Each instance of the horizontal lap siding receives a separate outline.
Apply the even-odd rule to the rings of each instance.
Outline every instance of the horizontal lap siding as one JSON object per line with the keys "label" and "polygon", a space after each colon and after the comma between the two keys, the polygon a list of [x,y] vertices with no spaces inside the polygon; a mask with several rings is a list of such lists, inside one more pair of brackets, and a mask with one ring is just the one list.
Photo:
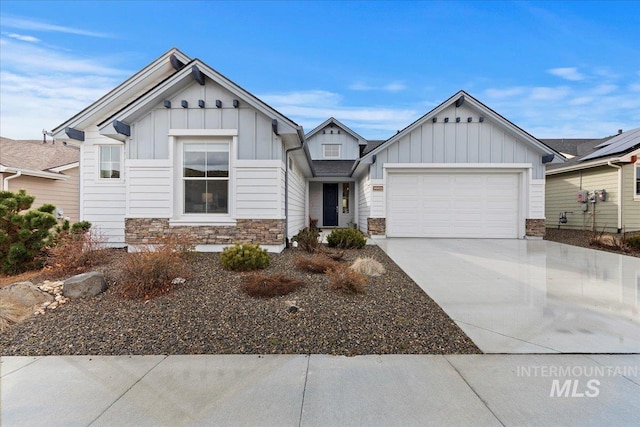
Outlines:
{"label": "horizontal lap siding", "polygon": [[300,174],[297,166],[294,166],[293,170],[290,169],[288,174],[289,184],[289,188],[288,195],[289,199],[288,204],[288,238],[295,236],[299,231],[305,227],[306,223],[305,213],[306,211],[305,203],[306,185],[304,179]]}
{"label": "horizontal lap siding", "polygon": [[25,189],[27,193],[35,197],[32,208],[35,209],[45,204],[52,204],[58,209],[62,209],[64,213],[64,217],[68,217],[71,223],[79,221],[79,168],[73,168],[60,173],[69,177],[67,180],[55,180],[24,175],[8,181],[9,191],[16,192],[20,189]]}
{"label": "horizontal lap siding", "polygon": [[95,131],[87,131],[85,135],[85,142],[81,150],[81,172],[83,183],[82,212],[82,219],[92,223],[92,227],[99,232],[109,245],[118,246],[124,245],[124,219],[126,211],[126,188],[124,179],[118,180],[98,180],[98,153],[97,144],[111,144],[115,141],[101,136]]}
{"label": "horizontal lap siding", "polygon": [[640,196],[634,197],[636,186],[634,171],[636,164],[623,165],[623,191],[624,195],[622,199],[623,207],[623,222],[622,224],[625,231],[640,231]]}
{"label": "horizontal lap siding", "polygon": [[235,169],[236,179],[236,214],[237,218],[259,219],[266,218],[274,219],[278,218],[282,218],[281,205],[282,198],[280,194],[282,174],[282,168],[278,167],[240,167]]}
{"label": "horizontal lap siding", "polygon": [[[611,232],[617,232],[617,207],[618,203],[617,184],[617,170],[607,166],[546,176],[546,224],[550,227],[557,226],[560,212],[574,212],[567,215],[568,222],[561,225],[561,228],[591,230],[595,227],[598,231],[605,230]],[[588,212],[581,211],[582,204],[577,201],[577,194],[579,190],[593,191],[603,189],[607,191],[607,202],[588,203]],[[595,222],[594,219],[594,205],[595,207]]]}
{"label": "horizontal lap siding", "polygon": [[532,180],[532,182],[530,185],[530,194],[529,213],[528,218],[533,219],[545,219],[545,180]]}
{"label": "horizontal lap siding", "polygon": [[368,174],[364,174],[358,183],[358,226],[360,230],[366,233],[368,228],[367,223],[367,219],[370,215],[371,199],[371,193],[372,193],[369,179]]}
{"label": "horizontal lap siding", "polygon": [[172,214],[171,203],[172,171],[171,167],[133,166],[127,167],[127,178],[128,216],[133,217],[160,218],[169,218]]}

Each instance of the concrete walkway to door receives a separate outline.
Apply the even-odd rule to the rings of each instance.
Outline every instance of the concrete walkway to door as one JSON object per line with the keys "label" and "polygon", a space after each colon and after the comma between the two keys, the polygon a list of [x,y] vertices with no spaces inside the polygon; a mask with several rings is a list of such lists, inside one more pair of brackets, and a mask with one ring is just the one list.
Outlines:
{"label": "concrete walkway to door", "polygon": [[375,241],[430,297],[436,301],[478,346],[484,353],[640,353],[640,258],[631,257],[541,240],[388,238]]}

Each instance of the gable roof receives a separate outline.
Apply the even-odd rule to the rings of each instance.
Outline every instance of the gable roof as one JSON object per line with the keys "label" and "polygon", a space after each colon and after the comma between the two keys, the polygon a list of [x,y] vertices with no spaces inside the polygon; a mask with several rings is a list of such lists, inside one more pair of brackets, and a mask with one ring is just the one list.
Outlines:
{"label": "gable roof", "polygon": [[308,139],[315,135],[327,126],[331,125],[335,125],[343,130],[358,141],[359,145],[365,145],[369,142],[357,133],[341,122],[333,117],[329,118],[315,128],[306,134],[305,137]]}
{"label": "gable roof", "polygon": [[567,154],[576,157],[581,157],[593,152],[594,147],[605,143],[614,136],[608,136],[608,137],[596,139],[590,138],[566,138],[544,139],[539,139],[541,141],[555,150],[561,153]]}
{"label": "gable roof", "polygon": [[77,144],[77,142],[69,139],[64,131],[67,127],[81,129],[93,122],[99,121],[119,108],[132,97],[163,80],[168,76],[175,73],[177,65],[186,63],[191,59],[176,48],[172,48],[146,66],[84,109],[52,130],[54,139],[66,140],[73,144]]}
{"label": "gable roof", "polygon": [[302,127],[229,79],[200,60],[196,58],[183,65],[177,72],[169,76],[106,118],[98,124],[101,134],[118,139],[117,132],[113,127],[114,120],[129,123],[170,95],[194,82],[194,75],[201,73],[257,110],[270,117],[275,117],[279,125],[284,124],[285,128],[278,128],[279,132],[297,134],[300,141],[304,141],[304,135]]}
{"label": "gable roof", "polygon": [[452,104],[458,102],[467,102],[471,105],[496,122],[510,129],[522,139],[527,144],[533,147],[538,151],[547,155],[554,154],[554,159],[562,163],[565,158],[561,154],[519,127],[514,124],[496,112],[464,91],[461,90],[448,99],[415,121],[381,144],[364,155],[362,160],[369,159],[374,155],[385,149],[413,131]]}

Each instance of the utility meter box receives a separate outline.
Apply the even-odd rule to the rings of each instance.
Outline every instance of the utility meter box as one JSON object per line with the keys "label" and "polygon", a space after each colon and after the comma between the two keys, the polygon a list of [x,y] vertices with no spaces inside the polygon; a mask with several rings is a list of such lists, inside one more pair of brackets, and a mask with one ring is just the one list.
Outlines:
{"label": "utility meter box", "polygon": [[599,201],[606,201],[607,199],[607,194],[606,190],[602,189],[603,190],[596,190],[598,202]]}
{"label": "utility meter box", "polygon": [[579,190],[577,194],[577,202],[582,203],[586,203],[588,198],[588,191],[586,190]]}

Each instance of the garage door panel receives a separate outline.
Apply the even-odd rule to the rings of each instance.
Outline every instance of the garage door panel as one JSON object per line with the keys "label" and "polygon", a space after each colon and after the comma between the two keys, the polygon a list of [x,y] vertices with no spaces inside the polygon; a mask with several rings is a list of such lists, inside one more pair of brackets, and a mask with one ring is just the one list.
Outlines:
{"label": "garage door panel", "polygon": [[[518,174],[490,173],[441,173],[428,172],[411,174],[388,174],[387,197],[388,204],[387,219],[387,235],[394,237],[474,237],[478,238],[489,237],[516,238],[518,233],[519,179]],[[408,189],[409,184],[414,188]]]}

